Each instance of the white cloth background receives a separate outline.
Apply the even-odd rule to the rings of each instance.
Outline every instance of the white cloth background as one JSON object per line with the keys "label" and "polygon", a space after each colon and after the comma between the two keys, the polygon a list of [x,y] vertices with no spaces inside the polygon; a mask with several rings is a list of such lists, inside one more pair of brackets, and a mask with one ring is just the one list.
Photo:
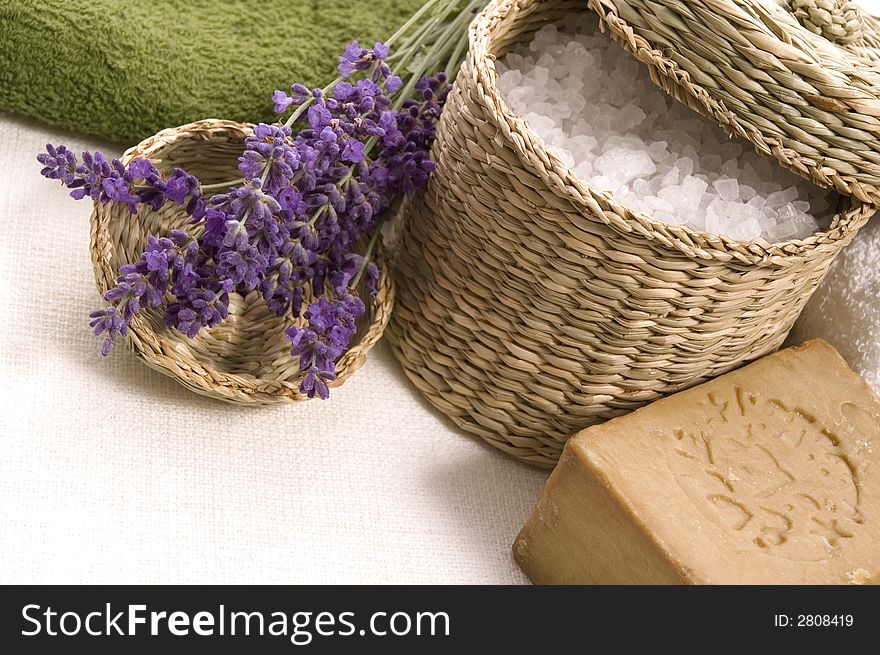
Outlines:
{"label": "white cloth background", "polygon": [[200,397],[150,369],[121,346],[105,360],[87,326],[87,313],[100,304],[88,253],[90,205],[70,199],[57,183],[41,178],[35,156],[47,142],[67,144],[78,150],[102,145],[10,116],[0,116],[0,457],[0,583],[526,583],[512,559],[509,548],[540,493],[547,474],[517,462],[460,431],[425,403],[404,377],[384,343],[371,352],[367,364],[325,402],[317,401],[270,408],[241,409]]}
{"label": "white cloth background", "polygon": [[[47,142],[67,144],[77,150],[105,145],[0,114],[0,433],[0,583],[527,583],[510,556],[512,542],[537,499],[548,474],[511,459],[460,430],[420,398],[382,342],[370,354],[367,364],[327,400],[251,410],[200,397],[148,368],[121,346],[105,360],[87,326],[87,312],[100,304],[88,252],[90,204],[71,200],[58,183],[41,178],[35,156]],[[791,337],[795,341],[821,335],[837,345],[857,371],[876,384],[876,274],[850,275],[875,269],[880,232],[871,224],[839,260]]]}

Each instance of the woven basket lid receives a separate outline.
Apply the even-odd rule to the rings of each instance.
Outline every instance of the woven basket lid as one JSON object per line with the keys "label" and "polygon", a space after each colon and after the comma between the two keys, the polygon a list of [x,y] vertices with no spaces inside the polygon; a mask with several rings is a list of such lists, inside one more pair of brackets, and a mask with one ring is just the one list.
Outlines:
{"label": "woven basket lid", "polygon": [[722,125],[728,132],[749,139],[760,153],[778,160],[782,165],[819,184],[880,206],[880,22],[851,1],[839,0],[588,0],[590,7],[600,15],[600,25],[648,67],[655,83],[679,100]]}

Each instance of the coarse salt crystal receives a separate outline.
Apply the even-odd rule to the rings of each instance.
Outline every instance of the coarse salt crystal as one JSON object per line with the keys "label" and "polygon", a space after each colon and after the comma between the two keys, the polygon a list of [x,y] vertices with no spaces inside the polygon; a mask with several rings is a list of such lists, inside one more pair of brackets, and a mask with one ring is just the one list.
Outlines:
{"label": "coarse salt crystal", "polygon": [[722,129],[671,99],[651,82],[645,68],[611,40],[597,31],[594,16],[588,14],[568,20],[564,29],[549,24],[536,31],[529,45],[516,47],[497,61],[498,86],[506,102],[575,174],[598,191],[611,192],[617,201],[656,220],[744,240],[762,238],[772,242],[806,237],[821,228],[814,216],[826,211],[834,204],[827,193],[757,154],[751,144],[729,138]]}
{"label": "coarse salt crystal", "polygon": [[720,178],[713,182],[713,187],[718,193],[723,200],[733,200],[739,198],[739,184],[735,179],[727,178]]}
{"label": "coarse salt crystal", "polygon": [[607,151],[594,161],[594,167],[598,170],[613,183],[619,186],[627,183],[637,178],[649,176],[656,171],[656,167],[648,154],[642,150],[635,150],[628,148],[616,147]]}
{"label": "coarse salt crystal", "polygon": [[779,207],[798,198],[798,190],[794,187],[790,187],[767,194],[767,204],[772,207]]}

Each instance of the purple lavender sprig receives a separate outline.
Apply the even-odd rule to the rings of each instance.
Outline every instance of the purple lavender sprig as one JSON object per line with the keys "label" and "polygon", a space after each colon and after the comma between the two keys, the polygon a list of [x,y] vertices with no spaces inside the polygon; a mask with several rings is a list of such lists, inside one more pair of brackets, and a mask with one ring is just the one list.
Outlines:
{"label": "purple lavender sprig", "polygon": [[184,207],[187,213],[198,219],[204,215],[205,204],[201,197],[199,180],[180,168],[175,168],[169,177],[165,178],[148,159],[134,159],[127,167],[118,159],[107,160],[100,151],[82,153],[82,163],[79,163],[75,155],[63,145],[57,147],[47,144],[45,153],[40,153],[36,159],[44,166],[40,173],[46,178],[59,180],[71,190],[70,196],[78,200],[88,197],[97,202],[106,203],[112,201],[126,204],[133,215],[141,203],[157,212],[168,200]]}
{"label": "purple lavender sprig", "polygon": [[126,167],[118,160],[107,161],[101,153],[83,153],[81,165],[63,145],[39,155],[45,177],[60,180],[72,190],[72,197],[125,203],[133,214],[141,203],[156,211],[169,201],[185,206],[197,222],[204,219],[205,231],[198,241],[179,230],[164,238],[151,237],[141,259],[120,269],[117,285],[104,295],[110,306],[90,314],[94,333],[105,336],[101,352],[107,355],[118,338],[126,335],[132,318],[143,308],[160,306],[169,292],[172,296],[163,318],[167,324],[191,336],[222,321],[228,314],[229,292],[261,289],[270,307],[280,315],[300,316],[305,288],[321,297],[302,314],[308,327],[291,327],[287,333],[293,355],[300,357],[301,390],[309,396],[328,397],[328,383],[335,378],[335,363],[356,331],[356,319],[365,313],[364,304],[348,285],[362,268],[371,297],[379,274],[375,264],[351,253],[366,234],[375,233],[397,194],[410,193],[423,184],[434,167],[427,154],[445,95],[443,74],[417,82],[417,96],[394,110],[389,92],[399,91],[401,83],[385,62],[389,51],[380,44],[369,50],[351,45],[341,57],[340,70],[367,71],[367,78],[337,82],[328,93],[317,89],[307,93],[301,85],[291,86],[292,96],[278,108],[310,105],[304,115],[307,123],[294,137],[288,126],[257,125],[238,163],[244,182],[204,202],[197,179],[178,168],[166,179],[148,160],[136,159]]}
{"label": "purple lavender sprig", "polygon": [[[170,290],[186,308],[199,302],[199,294],[203,287],[216,285],[215,276],[199,243],[183,231],[173,230],[168,237],[149,236],[143,256],[136,262],[121,266],[116,286],[107,291],[103,296],[110,306],[92,312],[90,325],[96,335],[104,335],[102,354],[106,356],[111,350],[116,340],[127,335],[130,322],[139,311],[146,307],[157,307],[163,303],[166,293]],[[205,318],[199,317],[200,325],[211,326],[222,320],[213,315]],[[224,299],[228,305],[228,297]]]}
{"label": "purple lavender sprig", "polygon": [[[419,53],[419,40],[458,11],[419,60],[422,68],[453,50],[449,62],[457,62],[464,50],[464,27],[480,2],[473,0],[463,10],[456,0],[429,0],[403,29],[414,26],[418,17],[432,22],[405,43],[400,58],[393,60],[387,43],[364,49],[356,40],[347,46],[339,61],[340,78],[321,90],[294,83],[288,91],[276,90],[272,98],[276,111],[288,119],[275,125],[259,124],[247,140],[239,163],[242,179],[214,185],[226,191],[206,199],[204,185],[180,168],[165,176],[149,161],[141,158],[125,166],[118,160],[107,161],[100,153],[83,153],[81,164],[67,148],[50,146],[38,157],[47,178],[60,180],[77,199],[125,203],[133,214],[142,205],[156,211],[169,201],[184,207],[196,223],[198,238],[177,230],[165,237],[150,236],[140,260],[121,267],[117,285],[104,295],[109,306],[91,314],[93,330],[104,337],[102,352],[105,356],[141,309],[167,304],[163,321],[191,337],[221,322],[228,315],[229,293],[259,289],[272,312],[301,321],[286,331],[293,355],[299,358],[300,390],[309,397],[327,398],[339,358],[348,348],[366,308],[357,291],[362,279],[372,299],[380,272],[372,259],[381,223],[393,213],[399,195],[411,193],[424,184],[435,167],[428,154],[451,81],[442,72],[428,78],[416,71],[406,83],[392,69],[405,70]],[[306,293],[317,298],[302,311]],[[366,242],[365,254],[355,253]]]}
{"label": "purple lavender sprig", "polygon": [[349,289],[341,288],[334,299],[321,298],[310,304],[303,317],[308,321],[307,327],[293,326],[287,329],[286,336],[291,344],[291,353],[299,358],[300,368],[303,378],[300,384],[300,390],[310,398],[317,397],[324,399],[329,397],[328,383],[336,378],[335,371],[336,360],[347,350],[351,339],[357,330],[356,320],[365,314],[365,306],[362,300]]}

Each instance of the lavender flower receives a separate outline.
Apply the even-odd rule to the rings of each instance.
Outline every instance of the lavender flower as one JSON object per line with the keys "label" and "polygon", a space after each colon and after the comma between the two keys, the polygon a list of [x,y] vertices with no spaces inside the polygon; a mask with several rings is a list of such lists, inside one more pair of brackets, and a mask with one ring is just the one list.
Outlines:
{"label": "lavender flower", "polygon": [[104,333],[105,337],[102,342],[101,352],[102,356],[108,356],[112,350],[116,340],[120,337],[125,337],[128,333],[128,323],[119,312],[116,307],[112,306],[90,312],[90,325],[93,329],[94,335],[100,335]]}
{"label": "lavender flower", "polygon": [[196,219],[203,217],[205,205],[201,197],[198,179],[177,167],[168,179],[163,179],[158,170],[146,159],[133,160],[126,168],[118,159],[107,160],[100,151],[82,153],[82,163],[64,146],[55,147],[48,143],[45,152],[36,157],[44,167],[40,174],[50,179],[57,179],[72,190],[70,196],[78,200],[88,197],[98,202],[105,203],[113,201],[126,204],[133,215],[139,204],[144,204],[157,211],[169,200],[185,207],[186,211]]}
{"label": "lavender flower", "polygon": [[227,279],[212,277],[205,277],[200,280],[201,284],[190,289],[186,294],[179,296],[177,301],[168,305],[163,318],[168,325],[177,329],[192,339],[202,328],[210,328],[217,325],[228,316],[229,294],[233,289],[233,283]]}
{"label": "lavender flower", "polygon": [[281,114],[285,113],[294,100],[283,91],[276,89],[273,95],[274,111],[277,113]]}
{"label": "lavender flower", "polygon": [[338,291],[339,295],[333,302],[323,297],[310,305],[303,317],[309,322],[307,327],[292,326],[286,331],[286,335],[291,344],[291,353],[300,358],[300,371],[305,374],[300,385],[300,390],[310,398],[317,396],[325,400],[329,395],[328,382],[335,379],[335,361],[348,347],[351,338],[357,330],[356,319],[365,313],[365,306],[358,297],[343,289]]}
{"label": "lavender flower", "polygon": [[265,188],[267,192],[275,194],[288,187],[300,163],[300,155],[289,139],[291,133],[290,128],[274,126],[261,123],[254,128],[254,135],[245,139],[245,150],[239,161],[239,168],[246,179],[251,180],[261,178],[267,166]]}
{"label": "lavender flower", "polygon": [[56,147],[48,143],[46,149],[46,153],[40,153],[37,157],[38,162],[44,165],[40,174],[49,179],[59,179],[66,187],[73,188],[78,186],[76,170],[78,165],[75,155],[63,145]]}
{"label": "lavender flower", "polygon": [[[157,211],[168,201],[183,206],[200,228],[197,239],[179,230],[164,237],[150,236],[140,260],[121,267],[116,286],[104,295],[108,306],[91,314],[93,332],[104,337],[101,353],[108,354],[116,341],[127,335],[131,321],[141,310],[166,305],[163,321],[192,338],[227,318],[231,293],[259,290],[271,310],[282,317],[304,320],[286,331],[292,355],[299,358],[300,390],[309,397],[328,398],[330,384],[336,377],[336,362],[347,349],[367,308],[354,290],[362,279],[370,297],[375,298],[379,271],[370,257],[380,223],[392,214],[396,196],[414,191],[425,183],[434,166],[428,155],[449,86],[442,72],[409,86],[412,96],[393,102],[404,85],[388,64],[390,49],[381,41],[366,49],[353,40],[339,59],[339,72],[345,79],[324,90],[293,84],[289,91],[275,90],[272,99],[276,113],[284,114],[292,107],[298,108],[285,124],[258,124],[246,141],[238,164],[243,178],[205,201],[198,179],[179,168],[164,176],[148,159],[137,159],[125,166],[118,159],[107,161],[101,153],[83,153],[81,163],[67,148],[50,146],[38,156],[44,177],[61,181],[75,198],[124,203],[134,214],[141,205]],[[368,240],[367,256],[355,253]],[[306,297],[315,298],[302,312]]]}
{"label": "lavender flower", "polygon": [[377,295],[377,285],[379,277],[379,270],[375,263],[371,261],[368,264],[365,270],[365,283],[371,299],[375,299]]}
{"label": "lavender flower", "polygon": [[104,299],[110,303],[109,307],[91,313],[91,326],[96,335],[106,335],[102,347],[102,355],[108,355],[118,337],[127,335],[129,325],[133,317],[144,307],[158,307],[162,302],[172,280],[179,294],[188,284],[182,281],[194,267],[200,264],[198,243],[182,231],[172,231],[169,237],[157,238],[153,236],[148,237],[147,246],[141,258],[135,263],[122,265],[116,286],[104,293]]}
{"label": "lavender flower", "polygon": [[369,52],[365,49],[361,48],[358,41],[354,40],[347,45],[339,59],[338,72],[343,77],[349,77],[357,70],[364,70],[370,66]]}

